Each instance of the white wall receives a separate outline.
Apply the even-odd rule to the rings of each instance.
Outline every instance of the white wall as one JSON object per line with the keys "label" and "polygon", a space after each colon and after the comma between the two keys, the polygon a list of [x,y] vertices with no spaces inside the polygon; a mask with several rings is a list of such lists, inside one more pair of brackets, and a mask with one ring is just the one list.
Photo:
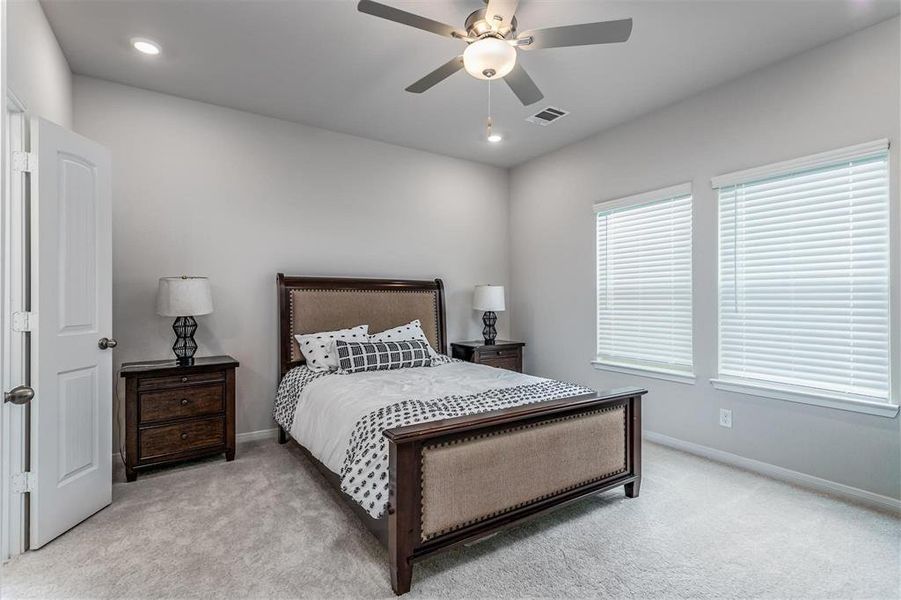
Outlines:
{"label": "white wall", "polygon": [[[646,386],[645,429],[895,498],[900,497],[901,452],[898,420],[717,391],[707,381],[716,374],[716,270],[717,240],[716,199],[709,183],[712,176],[881,138],[890,138],[895,148],[899,140],[899,22],[896,18],[740,79],[515,168],[511,175],[511,302],[515,317],[513,335],[529,343],[525,366],[530,372],[585,383],[600,389],[623,385]],[[596,371],[588,364],[595,354],[595,236],[592,203],[685,182],[694,182],[694,351],[697,382],[691,385]],[[898,150],[894,149],[892,200],[897,234],[899,206]],[[732,408],[735,428],[728,430],[717,425],[718,407]]]}
{"label": "white wall", "polygon": [[30,115],[43,117],[66,127],[72,127],[72,77],[69,67],[40,5],[37,0],[10,0],[7,4],[6,42],[7,58],[7,86],[24,105]]}
{"label": "white wall", "polygon": [[474,339],[480,331],[479,315],[471,310],[472,287],[478,283],[507,283],[509,244],[507,230],[508,176],[503,170],[89,78],[75,77],[75,130],[111,149],[113,158],[114,334],[118,341],[116,362],[168,358],[173,338],[170,319],[157,316],[153,308],[158,277],[188,273],[211,277],[215,313],[199,318],[198,355],[230,353],[242,363],[237,375],[237,429],[238,433],[273,428],[270,413],[277,381],[277,322],[275,274],[443,278],[446,286],[449,340]]}

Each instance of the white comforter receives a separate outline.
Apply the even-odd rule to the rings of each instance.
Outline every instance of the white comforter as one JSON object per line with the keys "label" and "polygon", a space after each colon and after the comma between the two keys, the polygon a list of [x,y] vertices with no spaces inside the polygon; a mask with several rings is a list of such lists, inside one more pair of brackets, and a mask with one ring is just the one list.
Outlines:
{"label": "white comforter", "polygon": [[358,421],[371,412],[398,402],[412,399],[425,400],[442,398],[447,396],[475,394],[487,390],[534,384],[547,380],[506,370],[464,362],[452,362],[441,366],[367,372],[321,377],[309,383],[301,392],[296,407],[290,434],[333,472],[340,474],[351,435]]}

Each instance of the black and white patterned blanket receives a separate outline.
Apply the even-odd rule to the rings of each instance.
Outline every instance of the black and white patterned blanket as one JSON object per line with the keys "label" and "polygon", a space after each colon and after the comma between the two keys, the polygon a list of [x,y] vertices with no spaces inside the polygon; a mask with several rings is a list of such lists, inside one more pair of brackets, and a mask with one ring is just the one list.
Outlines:
{"label": "black and white patterned blanket", "polygon": [[[298,400],[303,389],[313,381],[325,376],[340,376],[336,371],[312,371],[306,365],[301,365],[290,370],[281,381],[278,388],[273,410],[273,418],[285,431],[290,432],[292,428]],[[443,354],[438,354],[431,358],[431,368],[462,361]]]}
{"label": "black and white patterned blanket", "polygon": [[386,513],[388,502],[388,447],[382,431],[391,428],[454,417],[476,414],[493,410],[591,393],[591,389],[576,385],[552,380],[546,380],[538,383],[486,391],[470,395],[454,395],[432,400],[406,400],[373,411],[358,421],[352,434],[340,475],[342,480],[342,490],[362,506],[371,517],[380,518]]}
{"label": "black and white patterned blanket", "polygon": [[[510,407],[592,393],[590,388],[553,380],[544,380],[539,383],[489,390],[469,395],[454,395],[428,400],[409,399],[380,408],[359,419],[351,435],[341,471],[342,489],[364,508],[372,517],[379,518],[386,513],[388,502],[388,447],[382,431],[391,428],[454,417],[469,415]],[[273,412],[276,422],[287,431],[291,431],[300,394],[311,382],[326,376],[344,377],[330,371],[315,372],[302,365],[289,371],[280,383]],[[440,355],[432,359],[434,366],[460,361]]]}
{"label": "black and white patterned blanket", "polygon": [[304,365],[291,369],[280,382],[273,410],[273,416],[275,420],[286,432],[290,432],[292,428],[298,401],[301,393],[308,384],[321,377],[335,375],[330,371],[312,371]]}

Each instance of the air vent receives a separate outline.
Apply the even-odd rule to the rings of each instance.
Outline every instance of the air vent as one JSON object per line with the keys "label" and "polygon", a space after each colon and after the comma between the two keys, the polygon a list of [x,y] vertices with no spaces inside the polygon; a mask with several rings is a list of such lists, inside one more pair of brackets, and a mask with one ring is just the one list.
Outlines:
{"label": "air vent", "polygon": [[542,126],[546,126],[569,114],[569,112],[555,107],[546,107],[546,108],[537,113],[526,118],[525,120],[531,123]]}

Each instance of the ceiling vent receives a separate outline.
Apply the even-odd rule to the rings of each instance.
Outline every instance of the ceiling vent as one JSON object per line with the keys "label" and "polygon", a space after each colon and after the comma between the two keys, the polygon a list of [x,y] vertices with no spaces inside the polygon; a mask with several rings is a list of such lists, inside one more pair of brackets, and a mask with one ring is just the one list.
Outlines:
{"label": "ceiling vent", "polygon": [[537,113],[526,118],[525,120],[531,123],[542,126],[546,126],[569,114],[569,112],[555,107],[546,107],[546,108]]}

